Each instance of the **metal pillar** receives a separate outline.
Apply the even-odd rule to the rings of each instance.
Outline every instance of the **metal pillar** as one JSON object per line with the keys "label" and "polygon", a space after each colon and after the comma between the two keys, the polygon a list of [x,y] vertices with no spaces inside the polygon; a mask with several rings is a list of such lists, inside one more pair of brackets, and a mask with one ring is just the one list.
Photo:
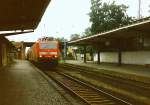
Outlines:
{"label": "metal pillar", "polygon": [[98,56],[97,63],[100,64],[100,51],[97,52]]}
{"label": "metal pillar", "polygon": [[2,65],[2,44],[0,42],[0,68]]}
{"label": "metal pillar", "polygon": [[22,46],[22,60],[26,59],[25,58],[25,46]]}
{"label": "metal pillar", "polygon": [[86,46],[84,46],[84,63],[86,63]]}
{"label": "metal pillar", "polygon": [[139,4],[138,11],[138,19],[141,19],[141,0],[138,0]]}
{"label": "metal pillar", "polygon": [[64,62],[65,61],[67,54],[67,43],[68,42],[64,41],[64,56],[63,54],[64,58]]}
{"label": "metal pillar", "polygon": [[94,61],[93,52],[92,48],[90,53],[91,59],[91,61]]}
{"label": "metal pillar", "polygon": [[22,42],[21,51],[21,59],[24,60],[25,60],[25,51],[26,45],[25,47],[24,42]]}
{"label": "metal pillar", "polygon": [[122,53],[121,49],[119,49],[118,54],[118,65],[121,66],[122,64]]}

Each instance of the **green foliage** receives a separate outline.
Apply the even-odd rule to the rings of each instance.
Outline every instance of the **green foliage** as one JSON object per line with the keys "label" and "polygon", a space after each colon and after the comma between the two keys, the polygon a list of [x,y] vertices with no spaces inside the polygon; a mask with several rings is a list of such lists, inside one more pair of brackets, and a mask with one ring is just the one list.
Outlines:
{"label": "green foliage", "polygon": [[11,42],[14,46],[16,43],[15,41],[11,41]]}
{"label": "green foliage", "polygon": [[65,37],[58,38],[60,37],[54,39],[57,40],[61,42],[67,42],[67,39],[63,38]]}
{"label": "green foliage", "polygon": [[80,38],[80,35],[78,34],[72,34],[70,38],[70,40],[75,40]]}
{"label": "green foliage", "polygon": [[86,36],[91,36],[92,35],[91,30],[91,28],[89,26],[87,29],[86,27],[84,34],[83,32],[83,37]]}
{"label": "green foliage", "polygon": [[126,12],[126,11],[128,7],[122,4],[123,5],[116,5],[115,2],[109,3],[102,3],[102,1],[100,0],[91,0],[91,12],[89,13],[90,17],[90,21],[92,22],[91,31],[92,34],[95,34],[106,31],[119,27],[123,25],[126,25],[132,22],[132,18],[127,15]]}

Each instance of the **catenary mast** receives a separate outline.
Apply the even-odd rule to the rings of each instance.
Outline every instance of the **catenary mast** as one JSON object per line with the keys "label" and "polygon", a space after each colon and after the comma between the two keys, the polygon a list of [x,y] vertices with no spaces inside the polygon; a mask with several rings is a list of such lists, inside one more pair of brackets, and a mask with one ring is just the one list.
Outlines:
{"label": "catenary mast", "polygon": [[141,0],[138,0],[139,4],[138,11],[138,19],[140,19],[142,15],[141,14]]}

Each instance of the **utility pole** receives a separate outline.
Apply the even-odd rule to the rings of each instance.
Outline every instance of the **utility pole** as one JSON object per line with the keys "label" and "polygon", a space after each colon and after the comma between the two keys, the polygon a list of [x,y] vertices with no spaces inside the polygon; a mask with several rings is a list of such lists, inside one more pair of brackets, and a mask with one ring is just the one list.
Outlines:
{"label": "utility pole", "polygon": [[138,0],[139,4],[138,11],[138,19],[141,19],[141,0]]}

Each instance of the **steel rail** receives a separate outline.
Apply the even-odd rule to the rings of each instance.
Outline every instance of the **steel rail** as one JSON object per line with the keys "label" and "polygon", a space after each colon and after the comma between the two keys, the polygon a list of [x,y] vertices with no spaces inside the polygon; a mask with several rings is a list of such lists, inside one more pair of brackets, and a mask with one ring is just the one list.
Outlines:
{"label": "steel rail", "polygon": [[[150,90],[150,86],[149,88],[150,84],[149,83],[145,83],[140,81],[133,80],[125,78],[117,77],[119,76],[113,76],[112,74],[108,74],[104,73],[101,75],[105,78],[110,79],[116,81],[121,81],[117,79],[119,79],[124,80],[121,82],[123,82],[130,85],[138,87],[142,89]],[[78,71],[76,70],[81,71],[85,73],[94,73],[94,71],[92,71],[88,70],[88,67],[81,68],[81,67],[75,65],[69,64],[65,65],[61,65],[66,68],[76,69],[74,70]],[[134,84],[129,83],[128,81],[132,82]],[[86,72],[85,70],[86,68]]]}
{"label": "steel rail", "polygon": [[89,105],[111,105],[109,104],[114,105],[133,105],[130,103],[125,101],[110,94],[105,92],[102,90],[96,88],[91,85],[88,84],[74,78],[66,74],[62,73],[51,72],[47,72],[47,76],[48,74],[51,78],[62,86],[64,87],[72,93],[79,97],[81,99]]}

